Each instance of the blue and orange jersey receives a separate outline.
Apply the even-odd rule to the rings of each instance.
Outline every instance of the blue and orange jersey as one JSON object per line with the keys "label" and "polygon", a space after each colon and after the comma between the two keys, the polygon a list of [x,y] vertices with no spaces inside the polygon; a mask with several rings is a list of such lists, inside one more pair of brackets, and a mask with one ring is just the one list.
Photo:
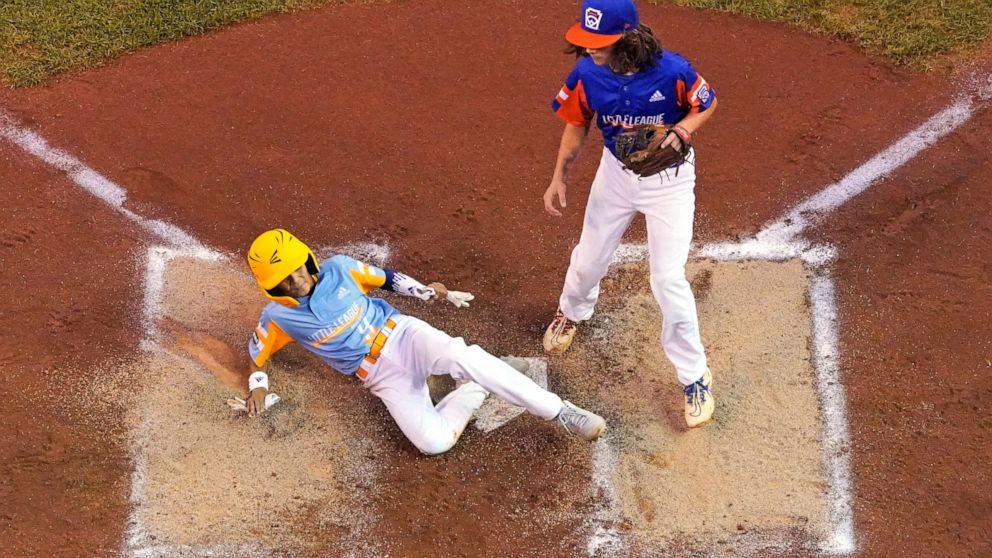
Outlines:
{"label": "blue and orange jersey", "polygon": [[379,331],[396,310],[384,300],[368,296],[369,291],[385,285],[387,276],[384,270],[338,254],[321,264],[316,283],[310,296],[299,298],[300,306],[290,307],[271,302],[263,309],[261,317],[249,343],[249,353],[256,366],[262,366],[270,356],[292,341],[298,343],[318,356],[333,368],[346,375],[355,373]]}
{"label": "blue and orange jersey", "polygon": [[578,126],[588,125],[594,118],[603,135],[605,147],[613,154],[616,135],[626,129],[651,125],[674,125],[691,112],[701,112],[708,109],[715,98],[715,93],[703,77],[696,72],[687,60],[675,52],[664,50],[653,65],[633,75],[616,74],[607,66],[597,66],[589,56],[580,58],[551,104],[553,111],[562,121]]}

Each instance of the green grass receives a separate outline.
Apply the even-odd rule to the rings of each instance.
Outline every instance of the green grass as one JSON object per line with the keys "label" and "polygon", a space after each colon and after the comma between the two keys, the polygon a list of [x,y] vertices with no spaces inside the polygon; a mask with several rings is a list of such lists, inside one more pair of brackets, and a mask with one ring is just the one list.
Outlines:
{"label": "green grass", "polygon": [[[270,13],[320,5],[337,0],[0,0],[0,77],[11,86],[27,86],[39,83],[51,76],[69,70],[98,64],[111,57],[164,41],[201,33],[230,23],[258,18]],[[935,56],[965,52],[976,47],[989,36],[992,25],[992,0],[667,0],[678,5],[732,12],[759,19],[785,22],[810,31],[835,35],[855,43],[868,52],[886,55],[901,63],[924,69]]]}
{"label": "green grass", "polygon": [[924,69],[933,58],[942,55],[966,52],[976,48],[988,37],[992,28],[992,0],[671,0],[674,4],[699,8],[726,11],[765,20],[785,22],[810,31],[838,36],[854,43],[866,51],[890,57],[902,64]]}
{"label": "green grass", "polygon": [[329,0],[0,0],[0,70],[6,83],[16,86],[27,86],[39,83],[52,75],[76,68],[94,65],[113,56],[168,40],[201,33],[226,24],[257,18],[270,13],[324,4]]}

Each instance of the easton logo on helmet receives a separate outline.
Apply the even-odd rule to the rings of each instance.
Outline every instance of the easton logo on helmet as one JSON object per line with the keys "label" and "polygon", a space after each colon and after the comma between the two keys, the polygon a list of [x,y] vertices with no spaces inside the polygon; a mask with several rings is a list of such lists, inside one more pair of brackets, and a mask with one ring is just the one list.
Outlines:
{"label": "easton logo on helmet", "polygon": [[278,256],[278,250],[275,250],[270,258],[270,259],[269,263],[272,264],[277,263],[282,261]]}

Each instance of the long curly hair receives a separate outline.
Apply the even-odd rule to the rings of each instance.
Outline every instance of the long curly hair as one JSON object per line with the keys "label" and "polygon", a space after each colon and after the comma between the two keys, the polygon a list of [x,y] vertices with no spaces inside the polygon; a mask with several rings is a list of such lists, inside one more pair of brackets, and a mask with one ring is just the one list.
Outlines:
{"label": "long curly hair", "polygon": [[[639,24],[636,28],[624,34],[613,46],[610,68],[615,72],[621,74],[627,74],[636,73],[655,64],[658,57],[662,52],[660,41],[655,37],[650,27],[644,24]],[[585,48],[574,45],[569,45],[565,52],[569,54],[574,54],[577,58],[589,55]]]}

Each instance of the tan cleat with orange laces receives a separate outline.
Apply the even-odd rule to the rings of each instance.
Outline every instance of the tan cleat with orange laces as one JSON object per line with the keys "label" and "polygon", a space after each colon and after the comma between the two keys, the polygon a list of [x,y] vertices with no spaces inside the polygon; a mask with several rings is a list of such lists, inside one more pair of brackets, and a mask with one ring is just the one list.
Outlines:
{"label": "tan cleat with orange laces", "polygon": [[552,354],[562,354],[569,348],[575,335],[577,328],[577,322],[568,319],[559,308],[554,319],[548,327],[544,335],[543,341],[543,345],[546,352]]}

